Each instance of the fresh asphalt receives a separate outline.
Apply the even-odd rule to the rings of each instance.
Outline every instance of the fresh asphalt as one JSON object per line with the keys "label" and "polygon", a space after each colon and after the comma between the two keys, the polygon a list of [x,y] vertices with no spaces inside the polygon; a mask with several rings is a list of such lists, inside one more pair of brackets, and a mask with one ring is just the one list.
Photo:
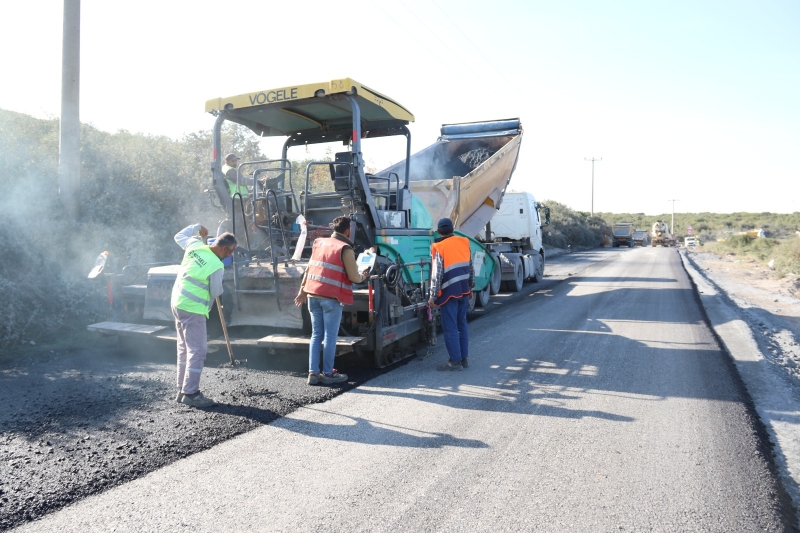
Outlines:
{"label": "fresh asphalt", "polygon": [[[221,404],[204,412],[175,403],[173,344],[132,342],[118,344],[115,338],[107,338],[104,348],[47,350],[22,357],[0,357],[0,435],[0,531],[36,519],[86,497],[134,479],[265,424],[269,424],[302,406],[324,402],[391,369],[375,370],[354,365],[346,358],[337,360],[337,367],[349,375],[349,382],[339,387],[308,387],[305,382],[308,355],[301,353],[268,354],[264,351],[235,350],[236,359],[248,359],[247,366],[230,369],[218,368],[229,359],[223,350],[209,354],[201,384],[205,393]],[[609,258],[606,252],[599,250],[559,257],[546,269],[553,273],[540,284],[526,284],[522,293],[496,295],[486,309],[477,309],[473,319],[480,319],[523,299],[533,291],[544,290],[587,265]]]}
{"label": "fresh asphalt", "polygon": [[[184,424],[170,432],[179,448],[209,429],[239,424],[239,429],[217,439],[220,444],[159,469],[23,526],[22,531],[216,531],[221,530],[430,531],[781,531],[791,527],[791,507],[776,477],[764,433],[732,362],[709,329],[677,253],[673,249],[649,248],[572,254],[547,266],[551,277],[517,295],[494,299],[485,317],[471,322],[471,368],[462,372],[436,372],[433,367],[445,354],[441,342],[430,359],[414,360],[383,373],[356,375],[347,393],[304,387],[302,375],[256,370],[212,370],[203,378],[210,395],[225,393],[232,399],[219,412],[188,410],[168,401],[147,403],[144,381],[162,383],[166,395],[172,378],[168,363],[138,362],[141,379],[112,384],[107,395],[138,391],[131,407],[90,425],[90,438],[59,448],[59,458],[91,453],[97,426],[107,429],[149,420],[160,427],[178,416]],[[8,432],[8,418],[1,419],[17,454],[23,446],[42,451],[32,422],[21,433],[19,405]],[[36,483],[38,469],[23,455],[3,463],[2,480],[22,467],[28,476],[15,484]],[[15,366],[1,375],[4,383],[48,370]],[[155,454],[152,430],[144,429],[133,454]],[[62,377],[86,389],[96,385],[97,378],[70,374]],[[48,429],[53,435],[87,430],[76,417],[75,427]],[[291,399],[295,406],[280,413],[278,406]],[[38,417],[59,422],[54,412]]]}

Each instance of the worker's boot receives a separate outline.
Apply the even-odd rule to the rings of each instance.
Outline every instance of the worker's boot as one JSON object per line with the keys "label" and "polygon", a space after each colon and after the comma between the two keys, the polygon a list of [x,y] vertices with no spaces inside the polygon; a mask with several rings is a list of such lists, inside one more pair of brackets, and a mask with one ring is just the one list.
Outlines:
{"label": "worker's boot", "polygon": [[342,383],[347,381],[348,377],[346,374],[342,374],[334,369],[333,373],[329,375],[323,374],[325,373],[319,375],[319,382],[326,385]]}
{"label": "worker's boot", "polygon": [[179,389],[176,396],[175,400],[176,402],[181,403],[184,395],[183,394],[181,390]]}
{"label": "worker's boot", "polygon": [[199,391],[193,394],[183,394],[183,399],[182,397],[181,402],[189,406],[198,408],[209,407],[216,405],[216,403],[211,399],[204,396],[201,391]]}

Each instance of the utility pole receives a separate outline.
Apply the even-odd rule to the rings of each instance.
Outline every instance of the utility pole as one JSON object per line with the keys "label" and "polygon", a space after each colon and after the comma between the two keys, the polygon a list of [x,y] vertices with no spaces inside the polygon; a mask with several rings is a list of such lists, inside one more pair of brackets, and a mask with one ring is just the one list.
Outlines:
{"label": "utility pole", "polygon": [[594,188],[594,165],[595,161],[602,161],[602,158],[596,159],[593,156],[591,159],[587,158],[583,158],[587,161],[591,161],[592,163],[592,172],[591,193],[591,215],[593,218],[593,210]]}
{"label": "utility pole", "polygon": [[62,50],[62,83],[59,158],[59,194],[67,215],[73,220],[78,220],[80,208],[78,195],[80,187],[80,127],[79,104],[80,52],[80,0],[64,0]]}
{"label": "utility pole", "polygon": [[675,237],[676,236],[674,223],[675,213],[675,202],[681,200],[675,199],[669,199],[671,200],[667,200],[672,202],[672,214],[671,229],[670,233]]}

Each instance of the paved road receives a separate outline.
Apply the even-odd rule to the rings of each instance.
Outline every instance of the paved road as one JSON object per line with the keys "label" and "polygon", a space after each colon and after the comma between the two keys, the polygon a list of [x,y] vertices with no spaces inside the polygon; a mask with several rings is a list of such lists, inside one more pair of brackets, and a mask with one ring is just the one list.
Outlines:
{"label": "paved road", "polygon": [[252,530],[263,531],[783,531],[790,512],[767,459],[763,435],[733,367],[705,325],[694,294],[674,249],[649,248],[621,251],[560,283],[556,282],[471,324],[471,368],[463,372],[437,373],[433,367],[445,354],[440,346],[432,358],[402,366],[322,404],[308,405],[281,419],[22,527],[21,531],[85,531],[89,530],[188,531]]}

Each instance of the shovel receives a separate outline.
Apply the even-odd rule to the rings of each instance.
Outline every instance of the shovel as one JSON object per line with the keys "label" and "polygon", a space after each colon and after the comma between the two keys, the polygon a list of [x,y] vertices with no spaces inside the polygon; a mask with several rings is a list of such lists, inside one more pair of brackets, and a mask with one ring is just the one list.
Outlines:
{"label": "shovel", "polygon": [[220,318],[223,331],[230,360],[231,362],[220,365],[220,367],[234,367],[238,365],[242,364],[242,362],[234,359],[232,351],[232,347],[230,341],[225,321],[223,309],[221,305],[220,299],[218,296],[215,300]]}

